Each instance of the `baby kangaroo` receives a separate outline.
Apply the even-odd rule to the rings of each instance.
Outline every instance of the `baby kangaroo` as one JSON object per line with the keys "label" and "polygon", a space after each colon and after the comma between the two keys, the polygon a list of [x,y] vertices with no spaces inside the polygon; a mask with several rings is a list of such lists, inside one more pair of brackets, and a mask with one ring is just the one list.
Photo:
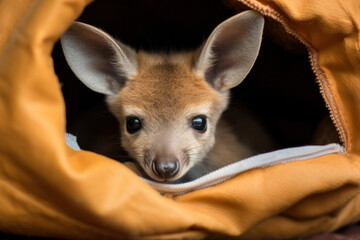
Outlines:
{"label": "baby kangaroo", "polygon": [[[215,132],[220,117],[229,104],[229,90],[242,82],[252,67],[257,57],[261,43],[264,20],[259,13],[252,11],[247,11],[234,16],[216,27],[204,44],[197,50],[189,52],[165,54],[165,53],[152,54],[141,51],[137,52],[104,32],[94,27],[83,23],[75,22],[61,38],[62,47],[67,61],[74,73],[86,86],[95,91],[106,95],[109,108],[119,121],[121,134],[121,142],[123,147],[149,177],[157,181],[171,182],[181,178],[196,164],[200,170],[203,162],[212,161],[213,157],[208,157],[213,153],[219,152],[220,141],[216,142]],[[236,141],[236,136],[232,135],[229,139]],[[213,165],[224,165],[224,163],[217,163]],[[251,155],[248,150],[245,156]],[[240,156],[236,156],[239,161]]]}

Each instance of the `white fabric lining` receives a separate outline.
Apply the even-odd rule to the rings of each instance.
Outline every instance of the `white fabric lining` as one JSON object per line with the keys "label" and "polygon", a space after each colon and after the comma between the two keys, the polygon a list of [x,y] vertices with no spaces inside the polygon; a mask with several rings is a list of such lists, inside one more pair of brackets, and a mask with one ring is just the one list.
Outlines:
{"label": "white fabric lining", "polygon": [[[177,195],[183,194],[192,191],[201,189],[215,185],[227,180],[243,172],[257,168],[262,168],[294,161],[300,161],[318,157],[324,155],[337,153],[338,154],[344,154],[345,150],[341,145],[333,143],[331,144],[320,146],[307,146],[290,148],[279,150],[250,157],[224,167],[203,176],[190,182],[175,184],[169,184],[156,182],[148,179],[142,178],[142,179],[159,192],[168,194]],[[65,134],[67,144],[76,151],[81,150],[77,142],[77,137],[69,133]]]}
{"label": "white fabric lining", "polygon": [[162,193],[177,195],[183,194],[192,191],[212,186],[218,184],[231,178],[242,172],[257,168],[262,168],[294,161],[301,161],[329,154],[337,153],[338,154],[344,154],[346,150],[340,145],[334,143],[322,146],[308,146],[289,148],[275,151],[254,156],[248,158],[224,167],[210,173],[190,182],[177,184],[168,184],[156,182],[143,178],[143,180],[158,191]]}
{"label": "white fabric lining", "polygon": [[77,137],[69,133],[65,133],[65,137],[67,145],[73,149],[74,150],[79,151],[81,150],[77,142]]}

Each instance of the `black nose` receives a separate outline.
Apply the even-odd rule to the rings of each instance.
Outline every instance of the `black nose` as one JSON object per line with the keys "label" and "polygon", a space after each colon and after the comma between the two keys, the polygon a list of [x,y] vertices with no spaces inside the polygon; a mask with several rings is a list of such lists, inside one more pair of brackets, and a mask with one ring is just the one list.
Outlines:
{"label": "black nose", "polygon": [[173,177],[178,173],[179,169],[179,161],[176,159],[155,159],[152,164],[152,169],[155,174],[159,177],[163,179],[168,179]]}

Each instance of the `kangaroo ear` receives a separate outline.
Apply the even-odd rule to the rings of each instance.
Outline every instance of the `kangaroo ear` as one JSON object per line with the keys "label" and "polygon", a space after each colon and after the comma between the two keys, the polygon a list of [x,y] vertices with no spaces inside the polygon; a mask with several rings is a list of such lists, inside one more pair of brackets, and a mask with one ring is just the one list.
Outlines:
{"label": "kangaroo ear", "polygon": [[126,80],[137,74],[136,52],[132,49],[117,41],[106,33],[92,26],[80,22],[76,22],[61,36],[61,43],[65,57],[70,67],[78,78],[88,87],[94,91],[108,95],[113,95],[120,91]]}
{"label": "kangaroo ear", "polygon": [[237,85],[243,81],[251,69],[257,57],[260,48],[264,23],[264,19],[262,15],[252,10],[240,13],[225,21],[216,27],[207,40],[202,48],[195,66],[195,71],[204,76],[206,81],[216,89],[222,91],[227,90]]}

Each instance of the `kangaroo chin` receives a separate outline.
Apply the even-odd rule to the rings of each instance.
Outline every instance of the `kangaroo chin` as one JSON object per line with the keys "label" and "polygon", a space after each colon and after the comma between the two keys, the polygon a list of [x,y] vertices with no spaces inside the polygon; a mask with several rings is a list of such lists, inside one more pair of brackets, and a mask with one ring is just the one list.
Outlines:
{"label": "kangaroo chin", "polygon": [[236,86],[242,82],[252,67],[257,57],[261,42],[264,20],[261,15],[253,11],[246,11],[225,21],[215,28],[203,46],[193,52],[165,54],[152,54],[140,51],[138,52],[118,41],[106,33],[92,26],[83,23],[75,22],[61,38],[62,47],[68,64],[79,79],[92,90],[106,95],[109,108],[119,121],[122,146],[148,176],[157,181],[174,181],[180,178],[196,165],[201,164],[214,146],[216,129],[220,117],[228,105],[229,89]]}

